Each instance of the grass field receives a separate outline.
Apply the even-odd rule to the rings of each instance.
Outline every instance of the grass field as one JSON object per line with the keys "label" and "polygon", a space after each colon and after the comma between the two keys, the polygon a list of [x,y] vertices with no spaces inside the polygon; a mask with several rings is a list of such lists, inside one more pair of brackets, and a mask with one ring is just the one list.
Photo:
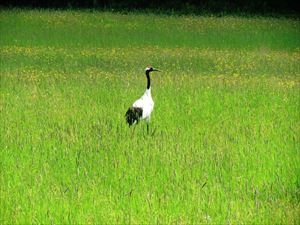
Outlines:
{"label": "grass field", "polygon": [[[123,14],[103,12],[66,11],[2,10],[0,14],[0,72],[1,80],[0,123],[0,224],[67,224],[117,223],[178,224],[205,223],[222,224],[299,224],[300,218],[300,20],[281,18],[246,17],[172,16],[145,14]],[[150,127],[152,135],[147,135],[145,123],[140,123],[133,134],[126,124],[124,114],[133,101],[142,95],[146,86],[144,69],[148,63],[164,71],[152,76],[152,93],[155,104]]]}

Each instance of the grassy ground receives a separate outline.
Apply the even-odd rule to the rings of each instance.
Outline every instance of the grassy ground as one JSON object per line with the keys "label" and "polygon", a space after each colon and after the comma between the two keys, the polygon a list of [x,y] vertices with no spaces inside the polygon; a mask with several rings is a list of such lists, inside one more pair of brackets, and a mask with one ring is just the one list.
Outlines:
{"label": "grassy ground", "polygon": [[[299,223],[300,207],[299,109],[300,105],[300,21],[290,19],[225,17],[177,17],[129,14],[93,13],[74,11],[10,11],[2,10],[0,14],[1,98],[0,157],[0,224],[33,223],[108,223],[219,223],[284,224]],[[143,70],[149,63],[165,72],[152,75],[152,93],[155,105],[151,123],[151,135],[146,135],[145,123],[138,124],[134,134],[126,125],[124,115],[128,107],[144,92],[146,81]]]}

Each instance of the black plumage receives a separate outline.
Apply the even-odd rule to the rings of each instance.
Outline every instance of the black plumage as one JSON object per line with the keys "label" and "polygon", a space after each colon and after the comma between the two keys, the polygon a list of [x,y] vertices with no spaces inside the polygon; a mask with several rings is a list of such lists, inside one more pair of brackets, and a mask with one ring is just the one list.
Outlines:
{"label": "black plumage", "polygon": [[125,115],[127,123],[129,124],[129,126],[133,125],[135,122],[138,123],[140,118],[142,117],[143,109],[138,107],[130,107],[127,111]]}

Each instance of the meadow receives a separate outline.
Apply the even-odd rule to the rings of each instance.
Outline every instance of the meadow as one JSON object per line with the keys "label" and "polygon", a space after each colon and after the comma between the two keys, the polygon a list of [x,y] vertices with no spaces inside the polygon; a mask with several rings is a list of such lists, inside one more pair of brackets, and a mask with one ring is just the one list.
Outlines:
{"label": "meadow", "polygon": [[[0,12],[0,113],[0,224],[9,224],[188,224],[298,224],[300,220],[300,81],[300,20],[291,18],[251,17],[225,16],[173,16],[137,13],[124,14],[108,12],[29,10],[2,10]],[[152,94],[155,104],[148,136],[145,123],[139,123],[134,132],[126,124],[124,115],[129,106],[143,94],[146,84],[144,69],[148,63],[164,71],[152,75]]]}

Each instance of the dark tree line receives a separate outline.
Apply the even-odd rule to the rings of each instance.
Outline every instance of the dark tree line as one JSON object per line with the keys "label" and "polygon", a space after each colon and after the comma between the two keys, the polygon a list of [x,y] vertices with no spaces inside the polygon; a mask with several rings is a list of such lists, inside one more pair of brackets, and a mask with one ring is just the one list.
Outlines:
{"label": "dark tree line", "polygon": [[40,8],[81,8],[104,9],[129,10],[135,9],[171,10],[185,12],[201,12],[205,11],[210,12],[259,12],[263,13],[267,12],[272,13],[299,13],[299,7],[296,0],[220,0],[8,0],[0,3],[1,7],[17,7]]}

